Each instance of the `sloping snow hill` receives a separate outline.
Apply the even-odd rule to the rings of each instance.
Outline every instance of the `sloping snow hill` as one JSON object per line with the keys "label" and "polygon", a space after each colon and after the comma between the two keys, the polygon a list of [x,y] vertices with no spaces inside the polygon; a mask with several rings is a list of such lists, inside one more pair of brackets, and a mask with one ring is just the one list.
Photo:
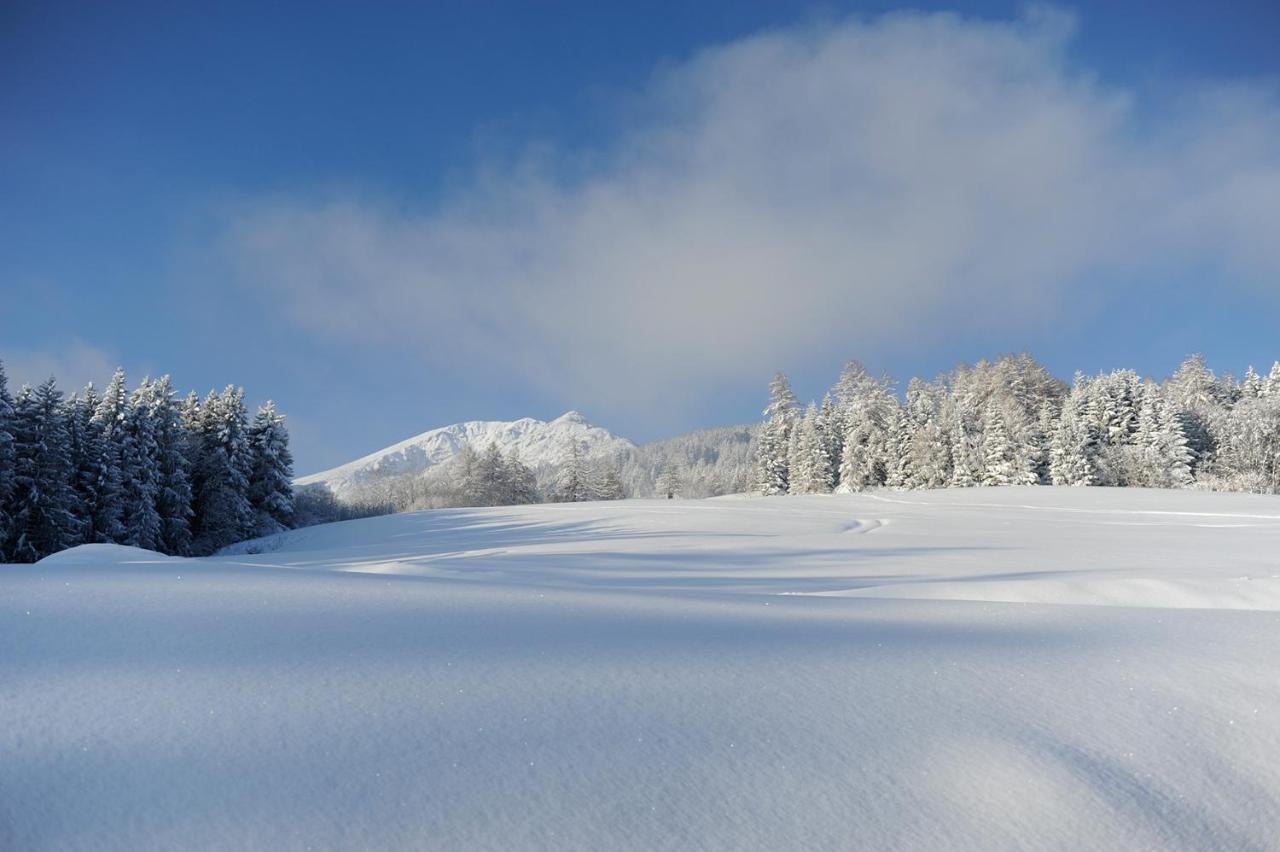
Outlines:
{"label": "sloping snow hill", "polygon": [[295,485],[325,484],[339,497],[360,483],[382,477],[422,473],[449,460],[467,445],[481,453],[493,442],[505,453],[518,452],[522,462],[532,467],[559,465],[565,461],[570,445],[576,441],[587,457],[607,456],[636,448],[632,442],[590,424],[579,412],[571,411],[549,422],[528,418],[512,421],[470,421],[431,430],[336,468],[295,479]]}
{"label": "sloping snow hill", "polygon": [[1275,848],[1280,832],[1280,498],[1256,496],[1098,489],[1010,488],[899,494],[569,504],[409,513],[297,530],[212,559],[172,560],[125,548],[77,548],[33,566],[0,566],[0,849],[273,848],[606,849],[1135,849]]}

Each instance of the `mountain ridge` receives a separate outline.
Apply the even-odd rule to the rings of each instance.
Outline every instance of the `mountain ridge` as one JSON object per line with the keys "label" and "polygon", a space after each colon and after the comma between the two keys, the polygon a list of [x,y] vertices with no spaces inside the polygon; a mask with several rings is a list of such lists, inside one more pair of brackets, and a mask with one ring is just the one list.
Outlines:
{"label": "mountain ridge", "polygon": [[589,458],[612,455],[636,449],[634,442],[592,424],[579,412],[571,410],[553,420],[545,421],[530,417],[509,421],[467,421],[434,428],[330,469],[295,478],[294,486],[325,485],[338,496],[362,483],[393,476],[424,474],[453,458],[466,446],[478,452],[494,443],[505,453],[515,452],[525,464],[535,468],[559,464],[566,459],[570,442],[576,441]]}

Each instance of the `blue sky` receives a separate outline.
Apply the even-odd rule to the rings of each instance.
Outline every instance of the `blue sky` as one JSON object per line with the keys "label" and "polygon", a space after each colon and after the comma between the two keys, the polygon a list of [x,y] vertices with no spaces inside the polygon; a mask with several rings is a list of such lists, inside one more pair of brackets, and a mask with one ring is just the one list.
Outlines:
{"label": "blue sky", "polygon": [[134,376],[169,371],[181,388],[244,384],[255,401],[272,396],[291,417],[300,474],[329,466],[436,425],[473,418],[553,417],[569,408],[636,440],[756,418],[770,371],[790,371],[802,396],[818,395],[851,356],[899,376],[932,375],[962,361],[1026,348],[1060,375],[1123,366],[1162,376],[1194,350],[1225,372],[1280,359],[1280,96],[1280,8],[1273,3],[914,4],[704,3],[233,4],[9,2],[0,13],[0,357],[19,381],[54,371],[69,385],[103,379],[119,363]]}

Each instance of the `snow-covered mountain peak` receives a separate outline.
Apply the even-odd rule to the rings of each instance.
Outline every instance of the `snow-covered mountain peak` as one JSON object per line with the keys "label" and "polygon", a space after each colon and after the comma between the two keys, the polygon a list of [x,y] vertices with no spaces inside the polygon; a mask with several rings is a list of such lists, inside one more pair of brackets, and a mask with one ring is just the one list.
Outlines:
{"label": "snow-covered mountain peak", "polygon": [[480,453],[493,443],[505,453],[515,452],[525,464],[534,467],[558,465],[566,459],[574,443],[589,457],[607,456],[635,448],[631,441],[614,435],[607,430],[590,424],[581,413],[572,410],[549,422],[527,417],[512,421],[468,421],[431,430],[336,468],[296,479],[295,485],[325,484],[339,496],[363,482],[389,476],[423,474],[447,461],[467,446]]}

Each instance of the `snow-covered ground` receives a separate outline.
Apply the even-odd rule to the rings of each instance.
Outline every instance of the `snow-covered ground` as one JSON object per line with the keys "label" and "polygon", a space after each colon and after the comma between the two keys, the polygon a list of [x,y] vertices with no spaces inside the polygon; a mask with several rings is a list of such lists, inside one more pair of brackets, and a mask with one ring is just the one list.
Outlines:
{"label": "snow-covered ground", "polygon": [[112,546],[79,547],[33,566],[0,566],[0,849],[272,848],[876,848],[1278,848],[1280,835],[1280,498],[1134,490],[1024,488],[800,498],[645,501],[430,512],[375,518],[296,531],[243,549],[262,553],[182,561]]}

